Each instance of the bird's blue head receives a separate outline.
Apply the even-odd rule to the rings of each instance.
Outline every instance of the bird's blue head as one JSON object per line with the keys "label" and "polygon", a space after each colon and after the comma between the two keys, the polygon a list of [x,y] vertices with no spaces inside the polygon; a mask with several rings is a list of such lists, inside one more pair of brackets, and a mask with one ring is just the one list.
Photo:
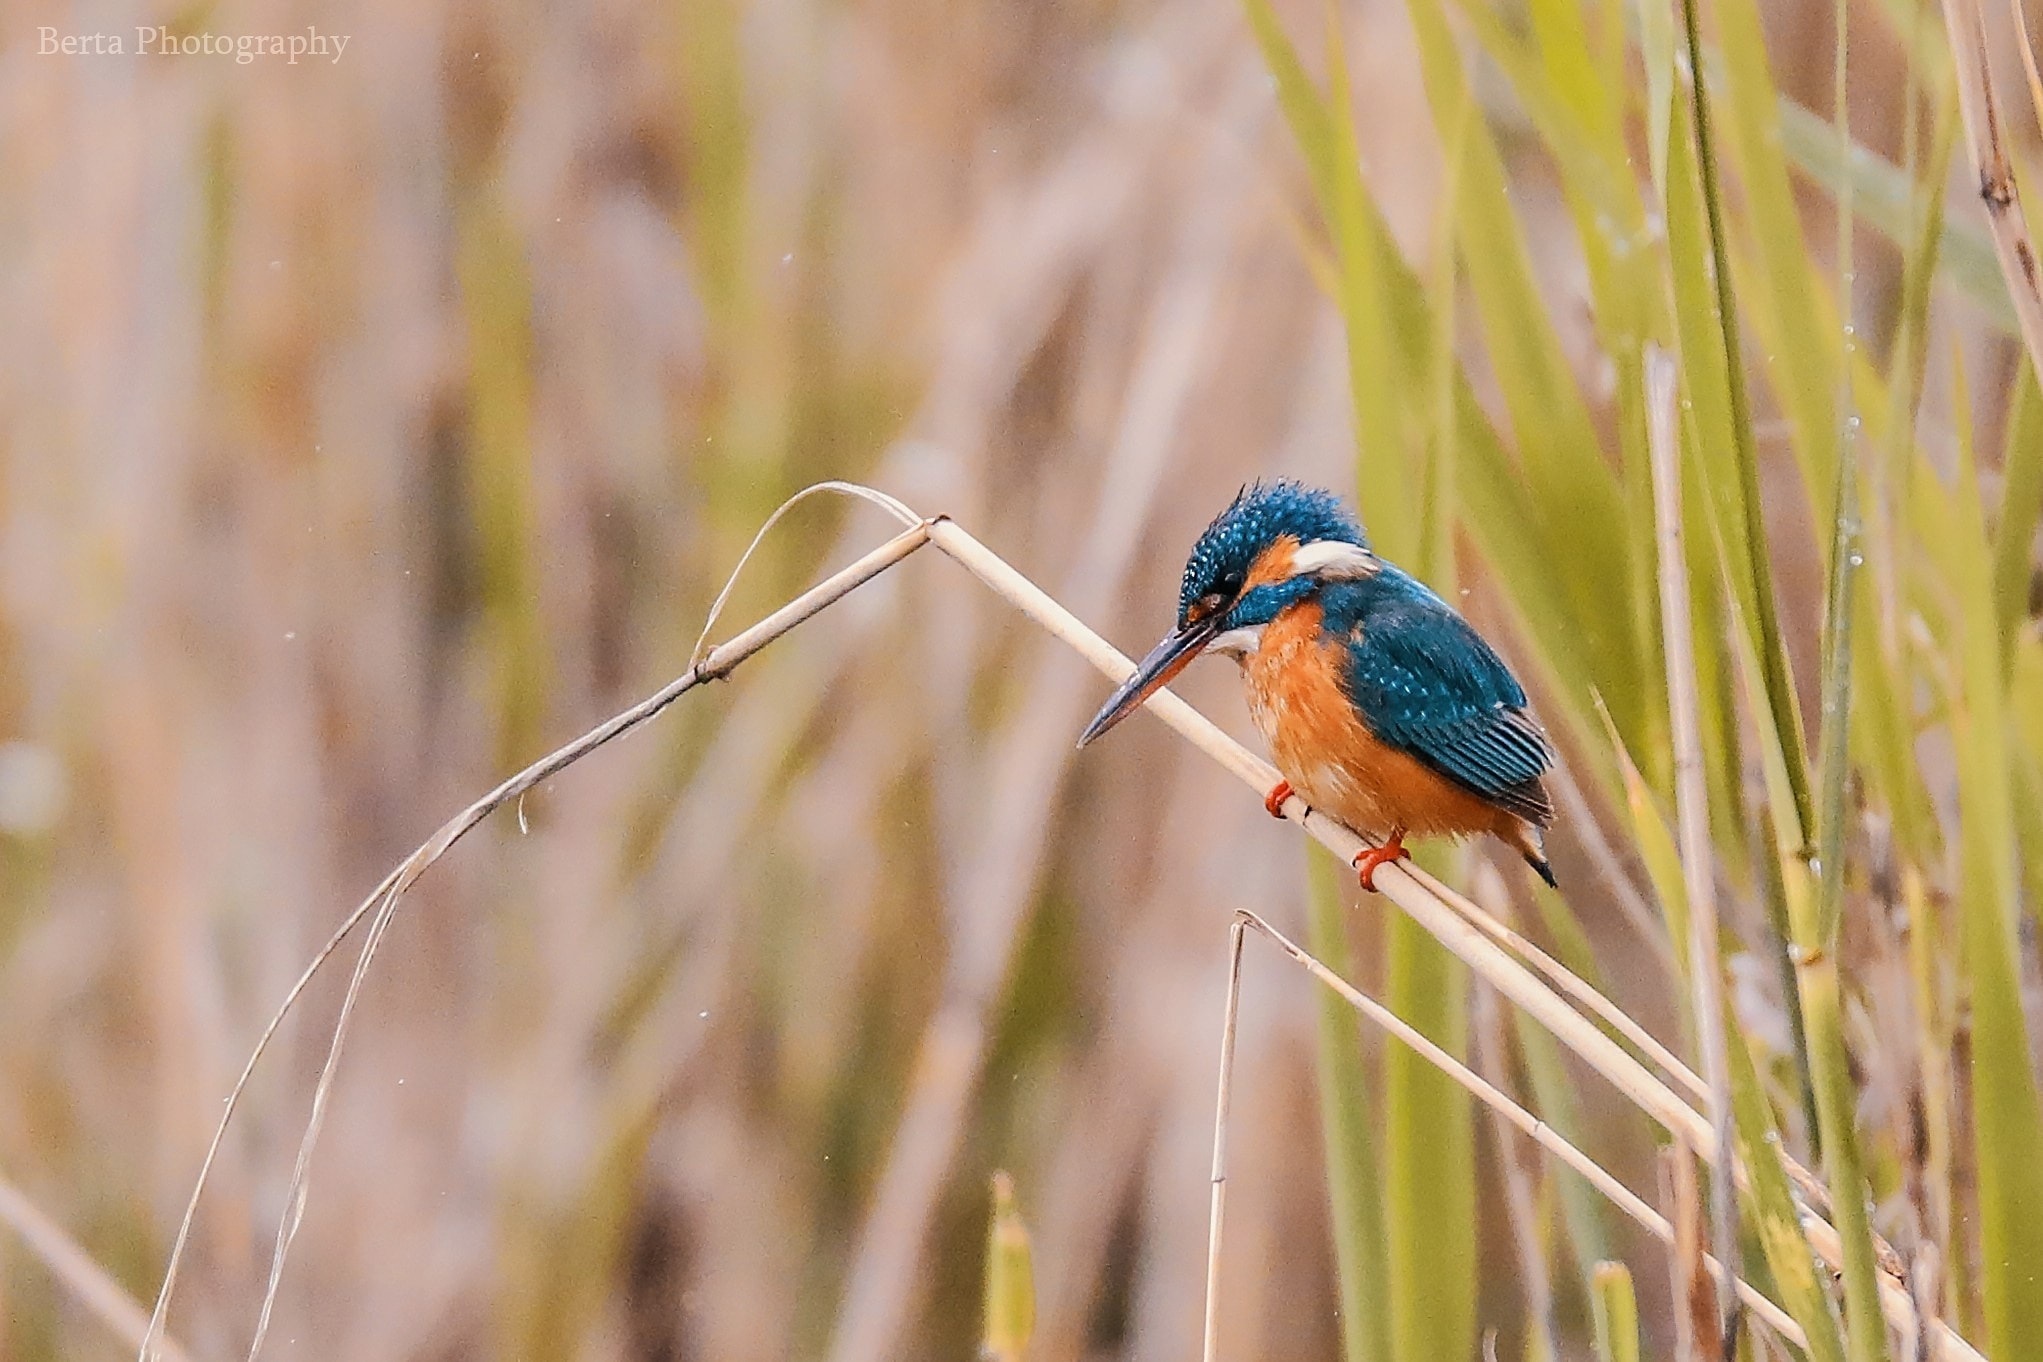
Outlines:
{"label": "bird's blue head", "polygon": [[[1193,548],[1182,576],[1178,617],[1180,631],[1216,614],[1232,616],[1230,627],[1263,623],[1314,587],[1319,570],[1337,559],[1354,564],[1370,557],[1367,540],[1357,520],[1334,493],[1287,480],[1249,484],[1208,526]],[[1303,572],[1298,570],[1299,551],[1313,545]]]}
{"label": "bird's blue head", "polygon": [[1193,548],[1182,577],[1176,628],[1159,643],[1101,709],[1080,739],[1080,747],[1097,738],[1169,681],[1200,652],[1208,648],[1237,653],[1250,650],[1258,631],[1286,608],[1310,596],[1328,581],[1371,577],[1384,566],[1371,550],[1359,523],[1334,493],[1286,480],[1251,483],[1209,525]]}

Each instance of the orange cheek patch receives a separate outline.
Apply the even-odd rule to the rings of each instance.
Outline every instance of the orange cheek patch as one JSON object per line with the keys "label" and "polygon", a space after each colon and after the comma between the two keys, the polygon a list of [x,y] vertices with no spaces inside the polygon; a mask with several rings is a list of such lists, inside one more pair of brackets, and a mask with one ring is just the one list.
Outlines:
{"label": "orange cheek patch", "polygon": [[1252,564],[1242,587],[1244,593],[1259,586],[1288,580],[1292,576],[1296,550],[1301,546],[1295,536],[1281,535],[1259,554]]}

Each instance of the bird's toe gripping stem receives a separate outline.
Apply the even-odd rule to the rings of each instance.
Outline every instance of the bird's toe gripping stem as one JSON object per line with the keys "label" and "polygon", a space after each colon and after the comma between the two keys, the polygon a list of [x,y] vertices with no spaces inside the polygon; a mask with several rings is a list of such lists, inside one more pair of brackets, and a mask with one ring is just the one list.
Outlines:
{"label": "bird's toe gripping stem", "polygon": [[1264,802],[1264,807],[1271,817],[1281,820],[1284,816],[1282,805],[1295,793],[1288,780],[1281,779],[1267,792]]}
{"label": "bird's toe gripping stem", "polygon": [[1384,865],[1400,859],[1407,859],[1409,854],[1402,843],[1402,833],[1391,836],[1381,847],[1368,848],[1357,854],[1351,863],[1359,872],[1360,884],[1367,892],[1377,892],[1373,880],[1374,873]]}

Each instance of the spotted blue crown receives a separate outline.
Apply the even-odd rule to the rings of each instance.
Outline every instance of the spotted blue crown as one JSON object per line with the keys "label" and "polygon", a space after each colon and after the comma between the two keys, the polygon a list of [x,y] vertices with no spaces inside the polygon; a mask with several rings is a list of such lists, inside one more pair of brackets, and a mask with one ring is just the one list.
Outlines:
{"label": "spotted blue crown", "polygon": [[1359,521],[1333,493],[1289,480],[1269,480],[1245,485],[1233,501],[1206,527],[1188,559],[1181,584],[1179,626],[1188,624],[1191,605],[1202,598],[1216,595],[1230,600],[1239,592],[1257,556],[1279,537],[1290,536],[1302,544],[1329,540],[1369,546]]}

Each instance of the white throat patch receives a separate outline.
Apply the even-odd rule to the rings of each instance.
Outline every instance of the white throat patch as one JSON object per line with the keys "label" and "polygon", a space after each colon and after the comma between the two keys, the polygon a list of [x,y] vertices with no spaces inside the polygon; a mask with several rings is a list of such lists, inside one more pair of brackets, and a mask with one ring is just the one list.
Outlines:
{"label": "white throat patch", "polygon": [[1257,652],[1264,627],[1258,625],[1233,628],[1217,635],[1207,646],[1206,651],[1234,657],[1238,660],[1245,660]]}

